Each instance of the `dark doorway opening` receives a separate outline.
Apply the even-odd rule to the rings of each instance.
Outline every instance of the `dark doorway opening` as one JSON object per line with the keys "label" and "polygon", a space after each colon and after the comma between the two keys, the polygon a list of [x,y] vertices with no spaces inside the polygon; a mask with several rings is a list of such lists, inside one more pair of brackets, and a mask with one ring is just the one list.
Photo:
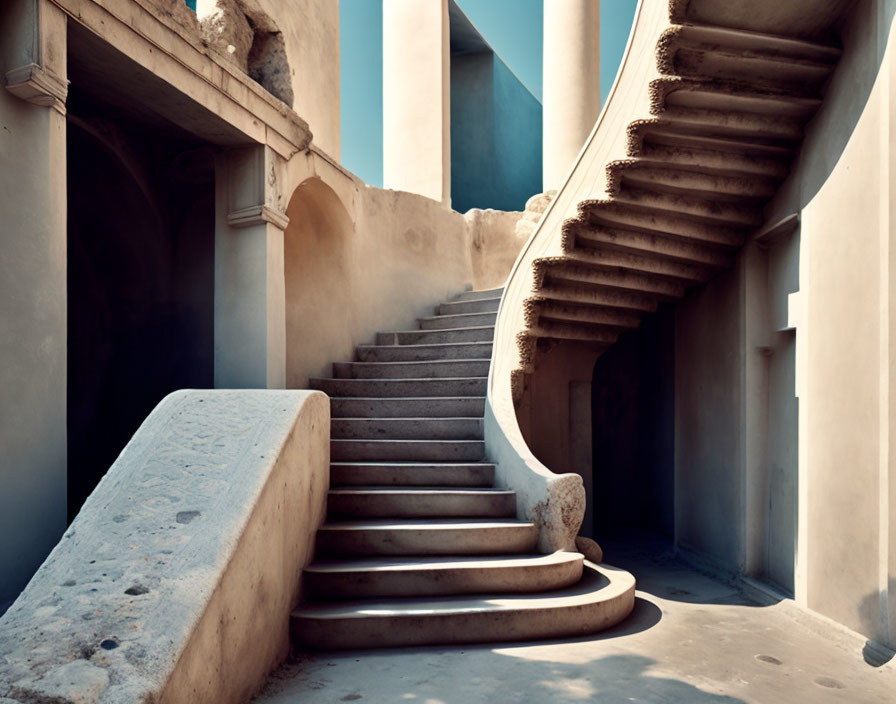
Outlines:
{"label": "dark doorway opening", "polygon": [[623,336],[599,358],[595,365],[592,384],[593,476],[594,533],[599,543],[602,538],[637,533],[661,534],[671,539],[674,533],[674,308],[661,306],[658,312],[646,318],[640,328]]}
{"label": "dark doorway opening", "polygon": [[180,388],[213,387],[214,229],[214,153],[209,146],[188,135],[141,122],[132,104],[123,110],[98,79],[80,71],[77,56],[70,64],[71,84],[68,105],[68,394],[68,505],[70,521],[149,412],[167,393]]}

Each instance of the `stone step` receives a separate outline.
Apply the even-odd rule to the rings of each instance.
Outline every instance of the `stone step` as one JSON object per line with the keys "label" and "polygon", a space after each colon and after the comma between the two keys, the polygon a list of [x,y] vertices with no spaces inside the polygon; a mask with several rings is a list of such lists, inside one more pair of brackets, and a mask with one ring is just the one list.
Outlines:
{"label": "stone step", "polygon": [[479,360],[435,360],[411,362],[350,362],[333,364],[334,377],[341,379],[417,379],[473,377],[489,375],[490,358]]}
{"label": "stone step", "polygon": [[636,163],[652,168],[667,168],[672,166],[683,170],[687,169],[703,174],[747,178],[766,178],[777,183],[784,179],[789,172],[789,163],[783,159],[704,148],[666,145],[649,141],[643,144]]}
{"label": "stone step", "polygon": [[490,359],[492,350],[492,340],[481,342],[468,342],[433,344],[361,345],[356,348],[357,361],[367,362],[425,361],[430,360],[465,359]]}
{"label": "stone step", "polygon": [[413,646],[511,641],[515,642],[544,638],[576,638],[595,633],[617,624],[629,615],[634,605],[635,580],[627,571],[586,562],[582,578],[570,587],[536,594],[469,596],[404,599],[375,599],[336,603],[318,603],[296,609],[291,619],[293,641],[301,647],[325,649]]}
{"label": "stone step", "polygon": [[594,306],[636,315],[656,311],[659,299],[655,296],[633,292],[622,292],[615,290],[584,286],[551,284],[540,287],[537,296],[531,297],[535,300],[548,300],[556,302]]}
{"label": "stone step", "polygon": [[733,228],[749,229],[759,227],[763,221],[762,210],[753,203],[743,204],[720,200],[712,200],[680,194],[629,189],[622,189],[615,197],[614,202],[635,209],[656,214],[660,216],[669,213],[681,218],[686,218],[709,225]]}
{"label": "stone step", "polygon": [[533,263],[536,279],[548,285],[585,287],[626,294],[630,293],[642,296],[647,295],[663,300],[679,298],[684,295],[684,286],[680,283],[649,276],[632,271],[603,269],[594,266],[589,262],[578,262],[575,256],[568,255],[564,257],[538,259]]}
{"label": "stone step", "polygon": [[485,397],[443,397],[421,398],[342,398],[334,397],[330,399],[331,418],[426,418],[449,417],[482,418],[484,413]]}
{"label": "stone step", "polygon": [[530,337],[536,339],[540,338],[587,342],[594,343],[598,349],[604,349],[617,341],[619,334],[614,327],[597,324],[581,323],[543,319],[527,329],[526,334]]}
{"label": "stone step", "polygon": [[310,388],[323,391],[331,396],[364,397],[455,397],[484,396],[486,392],[487,377],[414,379],[327,379],[313,378],[309,380]]}
{"label": "stone step", "polygon": [[503,287],[490,289],[473,291],[466,291],[452,297],[448,302],[474,300],[485,298],[500,298],[503,293]]}
{"label": "stone step", "polygon": [[474,462],[484,459],[484,442],[480,440],[388,440],[354,439],[330,439],[331,460],[375,461],[380,460],[426,462]]}
{"label": "stone step", "polygon": [[649,276],[654,279],[663,280],[688,286],[693,283],[708,281],[718,270],[708,266],[674,260],[651,252],[634,253],[607,249],[592,249],[580,248],[573,251],[566,258],[577,265],[606,270],[624,270],[637,274]]}
{"label": "stone step", "polygon": [[494,485],[495,465],[486,463],[421,463],[399,462],[392,463],[378,462],[333,462],[330,467],[330,486],[456,486],[489,487]]}
{"label": "stone step", "polygon": [[436,311],[438,315],[445,315],[471,313],[492,312],[497,312],[501,299],[500,297],[493,298],[485,298],[463,301],[451,301],[440,304]]}
{"label": "stone step", "polygon": [[538,530],[534,524],[511,519],[451,519],[375,520],[325,523],[317,532],[317,555],[481,555],[526,554],[535,552]]}
{"label": "stone step", "polygon": [[353,518],[447,518],[452,517],[483,518],[515,517],[516,513],[516,493],[510,490],[490,488],[378,487],[358,488],[332,488],[328,495],[328,519]]}
{"label": "stone step", "polygon": [[786,85],[777,90],[762,90],[731,82],[682,78],[676,76],[654,79],[650,84],[650,90],[656,106],[671,106],[687,108],[764,114],[790,118],[794,117],[807,119],[816,112],[821,103],[821,98],[814,95],[801,94],[804,90],[788,94]]}
{"label": "stone step", "polygon": [[643,232],[578,223],[568,226],[569,237],[565,238],[563,245],[565,251],[605,249],[636,254],[655,254],[684,263],[717,268],[728,268],[733,264],[734,256],[730,251],[679,238],[660,235],[651,235]]}
{"label": "stone step", "polygon": [[719,27],[702,27],[680,26],[667,33],[659,51],[660,70],[664,73],[673,73],[680,76],[696,76],[726,81],[734,80],[759,85],[813,85],[818,89],[833,70],[840,53],[836,48],[776,36]]}
{"label": "stone step", "polygon": [[472,313],[449,315],[443,315],[424,317],[418,319],[421,330],[448,330],[460,328],[478,327],[485,326],[494,326],[497,314],[495,311],[491,313]]}
{"label": "stone step", "polygon": [[385,332],[378,333],[376,337],[376,343],[381,346],[431,344],[461,343],[474,342],[492,342],[494,335],[494,325],[484,325],[465,328],[458,328],[443,330],[420,330]]}
{"label": "stone step", "polygon": [[713,224],[679,216],[672,211],[666,211],[635,207],[612,200],[588,200],[579,203],[579,210],[582,214],[582,222],[594,225],[601,225],[616,229],[639,231],[654,235],[669,236],[715,246],[734,248],[742,246],[745,237],[743,228],[735,228],[718,223]]}
{"label": "stone step", "polygon": [[627,314],[612,310],[580,305],[570,304],[533,297],[526,300],[526,320],[528,324],[534,326],[539,321],[549,320],[559,322],[578,323],[601,326],[608,332],[620,334],[628,329],[634,329],[640,325],[641,319],[638,315]]}
{"label": "stone step", "polygon": [[651,161],[630,160],[612,163],[608,169],[611,179],[617,179],[626,187],[699,197],[732,200],[744,198],[753,199],[768,199],[776,193],[778,182],[776,178],[719,174],[693,171],[685,168],[671,168],[666,165],[658,165]]}
{"label": "stone step", "polygon": [[682,134],[700,135],[742,140],[758,139],[775,141],[796,149],[803,135],[802,119],[742,112],[686,108],[665,104],[656,114],[657,118],[671,129]]}
{"label": "stone step", "polygon": [[404,418],[332,418],[331,423],[331,438],[336,439],[413,440],[483,440],[483,417],[434,418],[417,417]]}
{"label": "stone step", "polygon": [[312,596],[325,600],[361,599],[391,597],[411,597],[495,593],[533,593],[565,588],[574,584],[581,578],[584,558],[578,553],[561,551],[548,555],[459,557],[402,557],[370,558],[357,560],[315,562],[305,569],[303,584]]}
{"label": "stone step", "polygon": [[[797,148],[791,143],[778,140],[744,139],[706,134],[695,134],[691,132],[683,132],[662,120],[656,119],[635,123],[628,128],[631,144],[629,151],[632,156],[639,156],[639,150],[634,147],[637,142],[650,143],[685,150],[695,149],[739,156],[759,157],[778,160],[786,164],[791,160]],[[737,166],[739,162],[732,161],[732,168]]]}

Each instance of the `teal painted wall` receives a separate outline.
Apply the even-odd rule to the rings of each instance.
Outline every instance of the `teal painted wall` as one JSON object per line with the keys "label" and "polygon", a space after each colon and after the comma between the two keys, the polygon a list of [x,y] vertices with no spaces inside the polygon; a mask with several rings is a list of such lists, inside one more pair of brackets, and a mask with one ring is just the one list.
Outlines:
{"label": "teal painted wall", "polygon": [[473,208],[491,208],[501,210],[522,210],[528,198],[542,190],[542,109],[540,103],[493,52],[451,55],[451,189],[452,207],[461,213]]}

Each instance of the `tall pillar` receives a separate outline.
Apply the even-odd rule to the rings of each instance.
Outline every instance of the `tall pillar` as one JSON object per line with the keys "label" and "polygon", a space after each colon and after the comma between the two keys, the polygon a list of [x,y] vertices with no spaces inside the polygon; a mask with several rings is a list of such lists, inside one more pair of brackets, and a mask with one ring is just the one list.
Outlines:
{"label": "tall pillar", "polygon": [[543,81],[543,188],[546,192],[560,187],[595,123],[600,111],[600,0],[544,0]]}
{"label": "tall pillar", "polygon": [[284,231],[288,222],[277,187],[278,158],[269,147],[257,145],[221,152],[216,160],[215,287],[214,329],[215,349],[214,375],[216,388],[285,388],[285,314]]}
{"label": "tall pillar", "polygon": [[0,609],[0,615],[18,594],[65,531],[67,523],[66,489],[67,473],[66,387],[67,383],[66,220],[66,15],[48,0],[11,0],[0,4],[0,72],[5,90],[0,88],[0,211],[3,215],[0,240],[0,448]]}
{"label": "tall pillar", "polygon": [[383,0],[383,175],[385,188],[413,192],[450,205],[450,66],[448,0]]}

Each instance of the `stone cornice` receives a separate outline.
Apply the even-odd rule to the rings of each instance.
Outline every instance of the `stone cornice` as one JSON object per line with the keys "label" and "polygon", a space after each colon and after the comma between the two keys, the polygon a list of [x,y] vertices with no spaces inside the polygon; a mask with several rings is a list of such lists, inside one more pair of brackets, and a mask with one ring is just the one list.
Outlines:
{"label": "stone cornice", "polygon": [[30,63],[11,70],[6,73],[6,88],[14,95],[28,102],[41,106],[52,107],[64,115],[66,111],[65,106],[68,89],[68,82],[51,71],[34,63]]}
{"label": "stone cornice", "polygon": [[230,212],[227,216],[228,225],[235,228],[242,228],[249,227],[267,222],[272,224],[282,230],[286,230],[289,220],[285,213],[270,206],[263,204],[261,205],[251,206]]}

